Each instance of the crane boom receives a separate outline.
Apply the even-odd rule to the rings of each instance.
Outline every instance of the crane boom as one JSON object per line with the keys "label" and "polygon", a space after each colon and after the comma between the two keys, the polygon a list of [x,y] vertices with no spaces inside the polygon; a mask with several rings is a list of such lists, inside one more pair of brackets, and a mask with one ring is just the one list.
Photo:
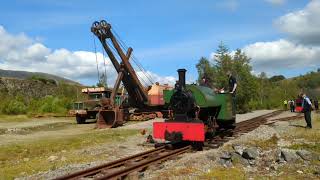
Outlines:
{"label": "crane boom", "polygon": [[[145,89],[138,78],[136,73],[129,61],[132,52],[132,48],[130,46],[125,54],[123,49],[121,47],[116,38],[113,34],[111,30],[111,25],[104,20],[103,20],[99,22],[94,22],[91,28],[91,32],[98,37],[104,49],[108,55],[110,59],[118,74],[117,78],[112,95],[111,100],[112,101],[119,86],[121,80],[126,89],[132,101],[131,103],[136,107],[140,107],[146,105],[148,102],[148,97],[147,93]],[[109,39],[110,40],[117,53],[121,60],[120,64],[106,41]]]}

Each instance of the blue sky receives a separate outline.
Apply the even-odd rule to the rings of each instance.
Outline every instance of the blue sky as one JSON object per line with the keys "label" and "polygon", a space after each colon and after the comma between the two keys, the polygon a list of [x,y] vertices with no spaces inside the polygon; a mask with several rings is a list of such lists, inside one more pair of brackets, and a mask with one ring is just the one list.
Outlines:
{"label": "blue sky", "polygon": [[[60,49],[65,49],[71,54],[79,51],[94,52],[93,38],[90,28],[93,21],[104,19],[110,22],[123,41],[134,49],[134,53],[144,67],[158,77],[176,76],[176,68],[187,68],[191,82],[198,77],[195,66],[201,56],[209,57],[216,49],[221,40],[232,50],[239,48],[246,48],[250,56],[255,47],[269,48],[268,44],[254,46],[258,42],[281,44],[278,40],[283,39],[295,48],[318,48],[318,44],[311,44],[301,43],[293,34],[297,34],[288,31],[287,25],[297,26],[288,18],[277,24],[280,18],[291,13],[298,15],[301,10],[308,10],[307,5],[313,3],[312,1],[300,0],[232,0],[221,1],[205,0],[200,1],[192,0],[177,0],[149,1],[145,0],[131,1],[98,1],[70,0],[66,1],[58,0],[35,0],[21,1],[14,0],[3,2],[0,7],[0,24],[3,28],[6,36],[17,36],[23,33],[30,41],[29,46],[39,43],[49,50],[44,53],[46,57]],[[268,74],[283,74],[290,77],[304,73],[310,70],[315,70],[316,65],[314,56],[311,61],[315,65],[303,67],[285,64],[289,68],[278,67],[278,69],[270,68],[265,69]],[[72,69],[61,72],[43,68],[31,68],[25,70],[40,71],[45,71],[74,79],[86,84],[94,84],[96,80],[89,72],[77,77],[69,74]],[[0,61],[4,64],[0,68],[19,69],[26,66],[9,63],[10,59],[6,54],[0,55]],[[254,71],[258,73],[264,70],[259,64],[259,57],[263,63],[267,62],[265,58],[255,54],[256,59],[252,59]],[[286,57],[276,56],[274,62],[284,61]],[[91,61],[94,69],[96,61]],[[86,61],[86,65],[91,63]],[[87,74],[88,78],[83,77]],[[313,5],[316,9],[318,6]]]}

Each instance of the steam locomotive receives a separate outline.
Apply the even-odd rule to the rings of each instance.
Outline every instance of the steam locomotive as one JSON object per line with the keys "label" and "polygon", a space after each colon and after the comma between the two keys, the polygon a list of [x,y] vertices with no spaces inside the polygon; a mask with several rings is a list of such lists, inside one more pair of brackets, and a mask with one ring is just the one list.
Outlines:
{"label": "steam locomotive", "polygon": [[164,99],[169,111],[169,117],[163,122],[154,122],[153,127],[153,137],[156,139],[162,139],[173,143],[180,142],[189,142],[197,147],[201,147],[206,138],[212,137],[217,130],[218,129],[229,129],[235,127],[235,114],[233,114],[232,105],[232,95],[229,93],[215,93],[211,88],[203,86],[193,85],[186,85],[185,77],[186,71],[185,69],[178,69],[179,79],[173,90],[164,90]]}

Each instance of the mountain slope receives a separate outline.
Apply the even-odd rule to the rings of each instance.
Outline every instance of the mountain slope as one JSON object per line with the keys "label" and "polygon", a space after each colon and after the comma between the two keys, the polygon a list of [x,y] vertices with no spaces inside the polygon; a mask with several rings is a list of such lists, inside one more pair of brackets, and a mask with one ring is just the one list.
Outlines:
{"label": "mountain slope", "polygon": [[82,85],[79,83],[74,81],[61,77],[58,76],[45,73],[37,72],[20,71],[10,70],[6,70],[0,69],[0,77],[18,78],[19,79],[29,79],[35,76],[41,77],[54,80],[58,82],[63,82],[69,84]]}

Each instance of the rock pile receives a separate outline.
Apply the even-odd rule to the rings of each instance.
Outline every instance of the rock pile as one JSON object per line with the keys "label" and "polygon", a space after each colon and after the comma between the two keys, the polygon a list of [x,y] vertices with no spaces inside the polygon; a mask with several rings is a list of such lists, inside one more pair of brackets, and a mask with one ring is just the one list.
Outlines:
{"label": "rock pile", "polygon": [[233,147],[233,151],[230,152],[226,151],[222,152],[220,157],[219,162],[220,164],[226,167],[229,167],[233,165],[234,164],[240,164],[244,166],[255,165],[255,162],[258,157],[260,152],[259,152],[258,148],[254,147],[248,147],[246,148],[240,145],[236,144],[235,144],[231,146]]}
{"label": "rock pile", "polygon": [[279,150],[277,161],[279,163],[283,163],[285,162],[290,163],[294,163],[300,161],[308,161],[319,160],[319,155],[316,154],[312,152],[305,150],[296,150],[288,149],[282,148],[284,149]]}
{"label": "rock pile", "polygon": [[312,152],[305,150],[298,150],[286,149],[286,148],[267,151],[263,151],[256,147],[248,147],[242,146],[238,144],[232,144],[232,151],[222,151],[219,156],[218,160],[217,160],[219,164],[225,167],[230,167],[234,165],[239,164],[245,167],[260,166],[260,165],[264,166],[267,170],[271,169],[272,170],[277,170],[277,165],[285,163],[294,163],[298,162],[319,160],[320,156]]}

